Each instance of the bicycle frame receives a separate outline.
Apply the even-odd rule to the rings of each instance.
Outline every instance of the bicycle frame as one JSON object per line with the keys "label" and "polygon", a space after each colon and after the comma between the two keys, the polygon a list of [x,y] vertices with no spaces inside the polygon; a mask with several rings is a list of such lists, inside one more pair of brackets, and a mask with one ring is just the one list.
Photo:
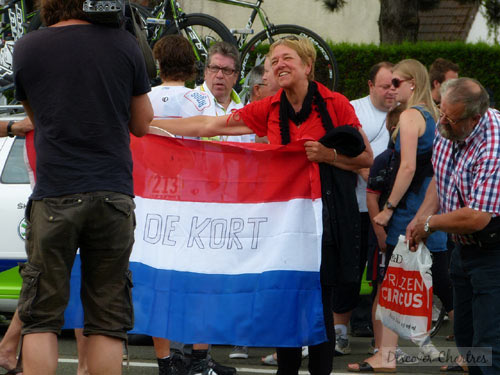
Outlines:
{"label": "bicycle frame", "polygon": [[[160,25],[162,26],[155,29],[155,33],[152,40],[156,41],[169,26],[168,21],[174,22],[177,29],[182,30],[182,22],[186,20],[186,15],[177,0],[164,0],[154,8],[153,12],[154,18],[148,18],[146,23]],[[192,27],[185,27],[184,29],[188,35],[188,39],[192,45],[197,60],[199,61],[208,57],[208,51],[199,35],[197,33]],[[170,9],[168,9],[168,2],[170,5]],[[164,25],[167,28],[163,29]]]}
{"label": "bicycle frame", "polygon": [[27,8],[25,0],[11,0],[8,4],[4,4],[0,9],[0,13],[2,13],[2,17],[5,17],[6,12],[8,17],[8,22],[2,21],[2,26],[0,30],[0,34],[3,42],[6,38],[6,33],[10,31],[11,36],[15,42],[22,37],[27,32],[28,20],[34,16],[35,12],[27,13]]}
{"label": "bicycle frame", "polygon": [[[164,0],[155,7],[152,12],[153,17],[146,19],[147,24],[154,24],[159,26],[155,28],[151,41],[156,41],[165,30],[163,30],[164,25],[168,28],[169,24],[168,21],[172,22],[173,21],[178,29],[180,29],[180,23],[183,17],[184,13],[177,0]],[[207,53],[198,35],[190,28],[186,29],[193,44],[193,49],[197,59],[200,60],[200,52],[206,55]]]}
{"label": "bicycle frame", "polygon": [[272,41],[272,37],[270,33],[273,26],[264,10],[261,7],[264,0],[258,0],[254,3],[248,1],[242,0],[210,0],[210,1],[252,9],[251,14],[245,27],[245,29],[241,30],[237,30],[231,29],[232,34],[238,33],[242,35],[237,39],[237,45],[239,50],[241,50],[247,39],[249,34],[253,34],[253,30],[252,28],[255,20],[258,14],[260,20],[269,40]]}
{"label": "bicycle frame", "polygon": [[[29,24],[28,20],[31,19],[36,12],[35,11],[27,12],[26,0],[13,0],[6,4],[3,1],[3,5],[0,9],[0,13],[2,13],[2,21],[0,31],[1,40],[0,51],[0,78],[8,78],[13,74],[12,61],[13,51],[15,42],[25,35]],[[2,86],[0,93],[11,88],[13,84]]]}

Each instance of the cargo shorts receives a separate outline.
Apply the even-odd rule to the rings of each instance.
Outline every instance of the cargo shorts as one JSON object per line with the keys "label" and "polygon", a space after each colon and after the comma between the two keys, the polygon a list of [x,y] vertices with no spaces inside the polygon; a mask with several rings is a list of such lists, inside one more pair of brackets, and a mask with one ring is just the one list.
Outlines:
{"label": "cargo shorts", "polygon": [[22,334],[49,332],[59,334],[64,323],[64,312],[69,300],[71,271],[78,248],[80,249],[81,267],[81,298],[84,314],[84,335],[102,335],[125,339],[126,332],[133,328],[133,310],[131,294],[132,283],[129,268],[129,258],[134,241],[135,217],[134,212],[135,204],[130,196],[119,193],[101,191],[48,198],[29,202],[26,212],[27,227],[26,238],[27,263],[20,266],[20,272],[23,282],[18,305],[19,315],[23,323]]}

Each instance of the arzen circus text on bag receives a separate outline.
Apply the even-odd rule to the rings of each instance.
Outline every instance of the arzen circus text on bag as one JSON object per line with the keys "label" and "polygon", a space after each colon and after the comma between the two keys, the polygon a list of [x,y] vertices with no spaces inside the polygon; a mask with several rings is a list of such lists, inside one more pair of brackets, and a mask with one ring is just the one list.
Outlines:
{"label": "arzen circus text on bag", "polygon": [[[384,284],[381,290],[383,297],[386,301],[410,308],[419,309],[423,307],[427,291],[423,279],[417,276],[420,276],[418,271],[406,271],[398,268],[398,272],[390,273],[386,275],[388,283]],[[398,264],[402,264],[402,255],[398,254],[393,254],[390,261]]]}

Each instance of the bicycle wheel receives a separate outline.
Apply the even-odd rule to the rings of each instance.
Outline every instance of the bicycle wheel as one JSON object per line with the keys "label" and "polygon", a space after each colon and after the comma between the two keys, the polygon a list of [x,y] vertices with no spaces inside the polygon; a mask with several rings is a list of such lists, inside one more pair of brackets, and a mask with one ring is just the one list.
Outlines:
{"label": "bicycle wheel", "polygon": [[43,26],[43,24],[40,13],[38,10],[32,17],[27,27],[27,33],[38,29]]}
{"label": "bicycle wheel", "polygon": [[442,304],[440,299],[435,295],[433,295],[433,304],[432,323],[430,333],[430,337],[434,337],[438,332],[442,326],[446,316],[447,315],[443,304]]}
{"label": "bicycle wheel", "polygon": [[265,30],[258,33],[245,45],[241,53],[242,67],[241,75],[244,79],[254,66],[262,64],[269,49],[270,44],[280,38],[290,35],[295,35],[307,38],[312,42],[317,51],[317,57],[315,65],[315,80],[323,84],[332,90],[335,89],[338,77],[337,65],[332,50],[322,38],[312,31],[300,26],[294,25],[278,25],[273,27],[271,33],[273,40],[268,40]]}
{"label": "bicycle wheel", "polygon": [[197,84],[203,81],[203,73],[204,67],[208,54],[208,50],[211,44],[220,41],[224,41],[236,45],[236,40],[227,27],[216,18],[205,14],[197,13],[184,15],[179,21],[179,28],[174,24],[170,25],[163,35],[170,35],[179,33],[187,38],[192,44],[198,63],[198,71]]}

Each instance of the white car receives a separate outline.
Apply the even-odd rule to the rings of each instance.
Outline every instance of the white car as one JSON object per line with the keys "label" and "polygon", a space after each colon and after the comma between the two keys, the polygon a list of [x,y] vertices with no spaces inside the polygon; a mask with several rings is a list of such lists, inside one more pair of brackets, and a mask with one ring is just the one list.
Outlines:
{"label": "white car", "polygon": [[24,218],[24,214],[27,202],[31,192],[28,173],[24,161],[24,138],[20,137],[11,138],[3,137],[0,141],[0,312],[14,312],[21,287],[21,279],[18,272],[18,263],[26,261],[26,255],[24,241],[26,224]]}

